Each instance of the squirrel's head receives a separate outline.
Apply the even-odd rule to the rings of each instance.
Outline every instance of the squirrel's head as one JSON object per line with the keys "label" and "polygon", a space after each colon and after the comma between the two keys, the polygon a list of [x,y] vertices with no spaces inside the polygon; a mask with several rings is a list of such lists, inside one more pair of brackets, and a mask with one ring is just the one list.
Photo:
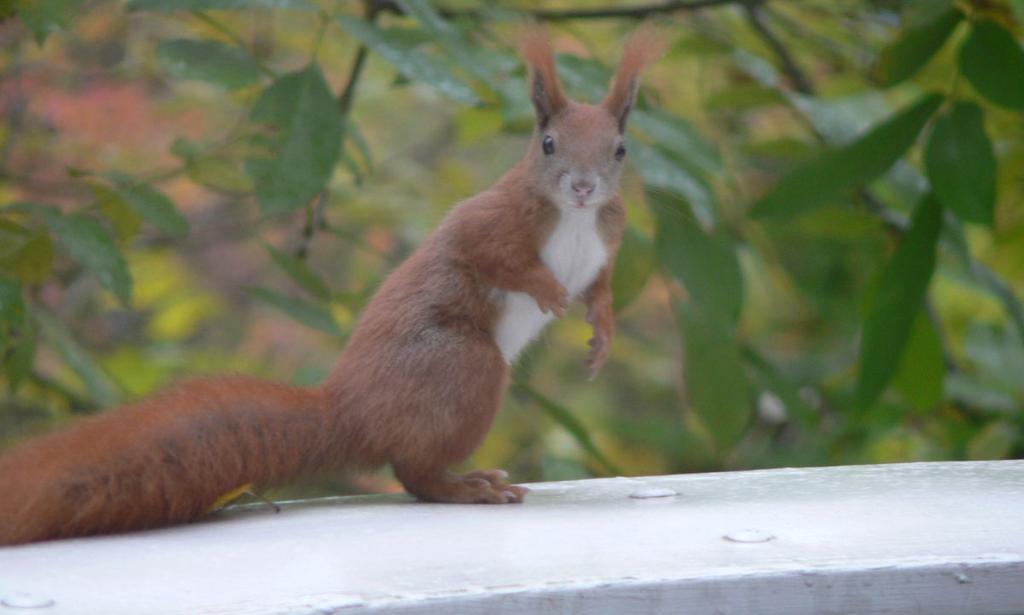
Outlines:
{"label": "squirrel's head", "polygon": [[536,113],[536,130],[526,158],[536,185],[553,203],[563,210],[589,210],[604,204],[616,194],[626,154],[624,135],[628,116],[636,101],[640,72],[663,52],[664,44],[650,28],[641,27],[627,39],[619,65],[607,95],[601,103],[595,105],[573,101],[566,96],[557,76],[552,48],[546,33],[537,25],[524,30],[520,37],[520,50],[529,68],[531,97]]}

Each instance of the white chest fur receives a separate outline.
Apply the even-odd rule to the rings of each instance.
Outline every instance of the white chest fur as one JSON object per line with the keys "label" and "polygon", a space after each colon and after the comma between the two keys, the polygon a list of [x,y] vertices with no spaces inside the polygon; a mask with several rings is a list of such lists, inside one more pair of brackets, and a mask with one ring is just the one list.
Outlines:
{"label": "white chest fur", "polygon": [[[608,254],[597,228],[597,212],[593,208],[583,211],[563,211],[555,229],[541,249],[541,259],[567,290],[571,298],[575,299],[588,288],[606,262]],[[506,361],[511,363],[529,342],[533,340],[554,316],[540,311],[535,300],[526,293],[508,291],[504,296],[502,312],[495,329],[495,339]]]}

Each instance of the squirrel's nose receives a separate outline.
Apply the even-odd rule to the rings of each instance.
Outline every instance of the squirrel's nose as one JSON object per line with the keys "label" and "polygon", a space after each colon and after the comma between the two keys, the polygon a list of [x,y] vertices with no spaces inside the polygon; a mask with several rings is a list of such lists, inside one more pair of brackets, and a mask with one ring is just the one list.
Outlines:
{"label": "squirrel's nose", "polygon": [[578,196],[583,197],[589,196],[594,190],[595,186],[592,182],[582,181],[577,182],[573,181],[571,185],[572,189]]}

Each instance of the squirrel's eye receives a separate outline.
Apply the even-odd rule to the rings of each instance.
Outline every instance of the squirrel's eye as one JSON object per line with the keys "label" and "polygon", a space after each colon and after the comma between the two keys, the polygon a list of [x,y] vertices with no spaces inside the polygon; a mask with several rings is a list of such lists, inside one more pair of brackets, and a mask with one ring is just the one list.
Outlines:
{"label": "squirrel's eye", "polygon": [[617,148],[614,154],[615,159],[621,161],[625,157],[626,153],[626,148],[620,144]]}
{"label": "squirrel's eye", "polygon": [[553,138],[549,134],[543,138],[542,145],[543,151],[546,155],[550,155],[554,153],[554,142]]}

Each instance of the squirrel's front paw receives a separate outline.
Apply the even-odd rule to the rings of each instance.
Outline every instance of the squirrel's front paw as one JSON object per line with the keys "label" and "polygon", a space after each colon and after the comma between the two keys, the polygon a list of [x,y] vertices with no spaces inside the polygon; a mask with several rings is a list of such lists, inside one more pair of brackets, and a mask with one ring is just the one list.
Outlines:
{"label": "squirrel's front paw", "polygon": [[425,501],[455,503],[474,503],[497,504],[521,503],[529,490],[524,487],[508,484],[506,472],[500,470],[480,470],[461,475],[448,474],[426,478],[421,477],[414,480],[403,480],[406,489],[418,498]]}
{"label": "squirrel's front paw", "polygon": [[495,503],[500,503],[503,497],[505,503],[521,503],[529,489],[518,485],[512,485],[508,483],[508,475],[505,471],[498,469],[490,470],[476,470],[465,474],[460,477],[463,481],[470,482],[482,479],[488,483],[491,494],[500,494],[497,502],[490,497],[486,497],[481,500],[473,500],[478,502]]}
{"label": "squirrel's front paw", "polygon": [[532,292],[531,295],[536,301],[541,312],[546,313],[550,312],[559,318],[563,317],[569,306],[569,295],[567,290],[563,285],[558,282],[553,280],[551,284],[539,292]]}

